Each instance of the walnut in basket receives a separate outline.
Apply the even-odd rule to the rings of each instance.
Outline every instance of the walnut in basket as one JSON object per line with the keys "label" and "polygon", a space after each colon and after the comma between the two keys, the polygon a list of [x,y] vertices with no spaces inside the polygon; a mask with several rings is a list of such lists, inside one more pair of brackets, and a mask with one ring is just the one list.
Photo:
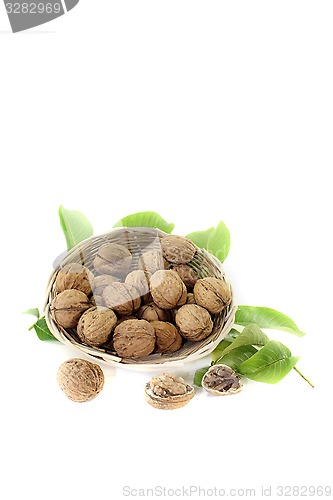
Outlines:
{"label": "walnut in basket", "polygon": [[119,356],[126,358],[135,358],[147,356],[153,352],[155,345],[155,340],[156,340],[154,327],[148,322],[144,320],[131,319],[122,322],[116,326],[113,337],[113,346]]}
{"label": "walnut in basket", "polygon": [[88,297],[81,291],[73,289],[74,290],[66,290],[56,295],[51,304],[51,308],[50,308],[52,316],[55,322],[61,327],[70,329],[76,327],[81,316],[85,311],[91,307]]}
{"label": "walnut in basket", "polygon": [[115,314],[111,309],[104,307],[93,307],[84,312],[79,321],[77,328],[77,333],[80,339],[85,343],[92,346],[99,346],[108,341],[117,322],[117,318]]}
{"label": "walnut in basket", "polygon": [[175,321],[180,330],[181,335],[188,340],[197,341],[205,339],[212,332],[213,324],[211,317],[208,311],[199,305],[193,304],[185,304],[176,312]]}
{"label": "walnut in basket", "polygon": [[129,271],[131,266],[132,260],[132,256],[128,249],[124,246],[116,243],[105,243],[100,247],[96,256],[93,262],[93,265],[96,271],[103,274],[109,274],[121,278],[125,276]]}
{"label": "walnut in basket", "polygon": [[90,270],[78,263],[69,263],[61,268],[58,273],[55,282],[55,290],[57,294],[65,290],[74,289],[80,290],[88,296],[90,296],[92,292],[91,285],[94,277]]}
{"label": "walnut in basket", "polygon": [[177,264],[186,264],[190,262],[194,256],[196,252],[196,247],[191,240],[181,236],[169,235],[165,236],[161,239],[161,244],[164,258],[169,262]]}
{"label": "walnut in basket", "polygon": [[161,270],[154,273],[150,280],[150,289],[153,300],[161,309],[170,309],[185,304],[187,297],[187,290],[185,285],[175,271],[171,270]]}
{"label": "walnut in basket", "polygon": [[196,303],[209,311],[213,314],[218,314],[230,304],[232,299],[231,289],[227,282],[223,279],[219,279],[212,277],[207,277],[197,281],[194,287],[194,295]]}
{"label": "walnut in basket", "polygon": [[177,329],[174,325],[169,322],[159,321],[152,321],[151,324],[155,329],[156,341],[156,352],[161,353],[171,353],[175,352],[181,348],[182,344],[182,338]]}
{"label": "walnut in basket", "polygon": [[114,310],[117,314],[127,316],[131,315],[138,310],[141,304],[140,296],[135,288],[130,285],[115,282],[105,288],[103,292],[103,298],[106,306]]}

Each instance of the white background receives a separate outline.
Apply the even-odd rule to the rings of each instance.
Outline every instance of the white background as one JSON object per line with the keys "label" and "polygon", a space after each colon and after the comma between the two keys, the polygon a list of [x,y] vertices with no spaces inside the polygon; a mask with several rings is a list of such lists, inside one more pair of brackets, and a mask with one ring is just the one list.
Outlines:
{"label": "white background", "polygon": [[[331,463],[324,455],[332,447],[331,370],[332,197],[331,193],[333,92],[332,53],[332,2],[202,1],[82,0],[73,11],[51,23],[26,33],[11,35],[4,7],[0,5],[1,78],[0,83],[1,246],[2,278],[1,372],[2,396],[1,452],[5,462],[1,484],[3,499],[122,498],[122,487],[146,488],[158,485],[175,488],[181,485],[226,488],[256,488],[259,498],[262,485],[328,485],[331,479]],[[66,248],[56,214],[60,202],[67,208],[83,211],[92,222],[97,233],[107,230],[123,215],[142,210],[155,210],[176,224],[175,232],[181,234],[215,225],[221,218],[228,225],[233,242],[225,267],[234,286],[237,303],[272,306],[291,316],[308,335],[302,339],[276,332],[269,333],[289,345],[295,355],[302,355],[298,365],[316,384],[314,391],[294,372],[276,386],[248,382],[241,394],[228,398],[213,398],[201,393],[186,407],[171,413],[151,409],[143,399],[143,387],[150,375],[105,368],[106,384],[102,394],[89,404],[75,404],[65,399],[55,380],[59,364],[78,353],[59,344],[42,343],[27,329],[32,320],[20,312],[43,304],[45,287],[55,257]],[[179,370],[190,382],[197,365],[190,364]]]}

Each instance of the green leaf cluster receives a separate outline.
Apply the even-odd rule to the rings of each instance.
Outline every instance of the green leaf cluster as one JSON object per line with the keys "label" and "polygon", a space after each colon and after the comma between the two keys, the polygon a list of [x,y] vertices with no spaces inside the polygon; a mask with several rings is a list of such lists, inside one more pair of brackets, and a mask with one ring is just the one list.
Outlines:
{"label": "green leaf cluster", "polygon": [[205,249],[215,256],[223,263],[228,255],[230,247],[230,235],[229,231],[224,222],[220,221],[216,227],[212,227],[206,230],[189,233],[186,237],[190,239],[199,247]]}
{"label": "green leaf cluster", "polygon": [[30,330],[34,329],[39,339],[43,341],[53,340],[57,340],[50,331],[47,325],[45,317],[40,318],[39,308],[32,308],[24,312],[24,314],[34,315],[37,320],[29,329]]}

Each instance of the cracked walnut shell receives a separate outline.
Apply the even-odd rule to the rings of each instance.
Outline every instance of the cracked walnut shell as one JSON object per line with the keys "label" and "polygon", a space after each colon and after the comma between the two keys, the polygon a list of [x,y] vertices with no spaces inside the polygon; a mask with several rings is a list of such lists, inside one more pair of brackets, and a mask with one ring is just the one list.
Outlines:
{"label": "cracked walnut shell", "polygon": [[224,279],[219,279],[211,277],[206,277],[197,281],[194,287],[194,295],[196,303],[206,309],[213,314],[218,314],[230,304],[232,299],[231,289]]}
{"label": "cracked walnut shell", "polygon": [[96,271],[103,274],[109,274],[121,278],[125,276],[129,271],[131,266],[132,260],[132,256],[128,249],[124,246],[116,243],[105,243],[100,247],[96,256],[93,262],[93,265]]}
{"label": "cracked walnut shell", "polygon": [[127,358],[135,358],[147,356],[153,352],[155,345],[155,340],[156,340],[154,327],[148,322],[144,320],[132,319],[121,322],[115,327],[113,338],[113,344],[115,350],[120,357]]}
{"label": "cracked walnut shell", "polygon": [[106,306],[112,309],[120,315],[128,316],[139,309],[141,304],[140,298],[136,289],[130,285],[115,282],[105,288],[103,292],[103,298]]}
{"label": "cracked walnut shell", "polygon": [[58,325],[64,328],[74,328],[76,327],[81,316],[85,311],[91,307],[88,297],[81,291],[73,289],[74,290],[66,290],[58,294],[53,300],[51,304],[51,313],[53,318]]}
{"label": "cracked walnut shell", "polygon": [[202,340],[209,336],[213,328],[213,323],[209,312],[201,306],[194,304],[184,304],[176,313],[175,320],[182,336],[188,340],[197,341]]}
{"label": "cracked walnut shell", "polygon": [[111,309],[104,307],[92,307],[86,311],[80,318],[77,328],[77,333],[80,339],[85,343],[92,346],[98,346],[108,341],[117,322],[117,318],[115,314]]}
{"label": "cracked walnut shell", "polygon": [[202,381],[202,386],[210,393],[221,396],[222,395],[226,395],[235,394],[241,391],[242,387],[242,382],[240,378],[233,369],[226,365],[221,364],[211,366],[208,370],[204,375]]}
{"label": "cracked walnut shell", "polygon": [[97,365],[85,360],[77,358],[73,358],[65,362],[59,367],[57,375],[57,380],[60,387],[67,397],[74,402],[86,402],[91,400],[101,392],[104,384],[104,375],[102,369]]}
{"label": "cracked walnut shell", "polygon": [[160,321],[152,321],[151,324],[155,330],[156,339],[157,353],[173,353],[180,349],[182,342],[182,338],[177,329],[174,325],[168,322]]}
{"label": "cracked walnut shell", "polygon": [[145,387],[145,398],[148,403],[155,408],[168,410],[175,409],[185,406],[194,396],[194,388],[186,383],[183,378],[166,373],[161,374],[153,377],[150,382],[147,383]]}
{"label": "cracked walnut shell", "polygon": [[187,289],[177,273],[171,270],[161,270],[154,273],[150,280],[150,289],[153,300],[161,309],[172,309],[173,307],[185,304],[187,297]]}
{"label": "cracked walnut shell", "polygon": [[161,240],[163,255],[167,261],[172,263],[179,264],[186,264],[190,262],[193,258],[196,252],[196,247],[192,241],[184,237],[180,236],[172,235],[164,236]]}
{"label": "cracked walnut shell", "polygon": [[88,296],[92,294],[91,283],[94,277],[90,270],[78,263],[70,263],[61,268],[58,273],[55,282],[55,291],[59,293],[65,290],[73,289],[80,290]]}

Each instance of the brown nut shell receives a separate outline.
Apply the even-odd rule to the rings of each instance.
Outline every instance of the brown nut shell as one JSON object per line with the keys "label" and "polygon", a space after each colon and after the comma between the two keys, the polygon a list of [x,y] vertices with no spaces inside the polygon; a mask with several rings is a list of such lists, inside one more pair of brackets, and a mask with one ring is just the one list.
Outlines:
{"label": "brown nut shell", "polygon": [[86,402],[91,400],[101,392],[104,384],[104,375],[102,369],[97,365],[85,360],[77,358],[73,358],[65,362],[59,367],[57,375],[57,380],[60,387],[67,397],[74,402]]}
{"label": "brown nut shell", "polygon": [[148,322],[144,320],[132,319],[118,324],[115,329],[113,337],[113,346],[119,357],[128,358],[135,358],[147,356],[153,352],[155,345],[155,340],[156,340],[154,327]]}
{"label": "brown nut shell", "polygon": [[114,310],[117,314],[121,315],[128,316],[139,309],[141,302],[140,298],[136,289],[130,285],[115,282],[105,288],[103,292],[103,298],[106,306]]}
{"label": "brown nut shell", "polygon": [[167,261],[177,264],[186,264],[190,262],[193,258],[196,252],[196,247],[191,240],[188,239],[181,236],[171,235],[167,235],[169,236],[164,236],[161,240],[163,255]]}
{"label": "brown nut shell", "polygon": [[209,336],[213,328],[213,323],[209,312],[201,306],[194,304],[185,304],[184,306],[180,307],[176,313],[175,320],[182,336],[188,340],[197,341],[202,340]]}
{"label": "brown nut shell", "polygon": [[93,262],[93,265],[96,271],[103,274],[109,274],[121,278],[125,276],[129,271],[131,266],[132,260],[132,256],[128,249],[124,246],[116,243],[105,243],[100,247],[96,256]]}
{"label": "brown nut shell", "polygon": [[148,250],[141,255],[139,259],[138,265],[138,269],[143,271],[150,275],[154,274],[156,271],[164,269],[165,266],[162,253],[161,251],[153,250]]}
{"label": "brown nut shell", "polygon": [[181,264],[179,265],[173,266],[172,269],[173,270],[178,274],[186,286],[186,287],[188,291],[192,291],[195,284],[198,279],[197,273],[195,272],[193,268],[186,264]]}
{"label": "brown nut shell", "polygon": [[119,282],[119,278],[111,275],[105,274],[95,276],[92,282],[92,290],[94,295],[97,295],[102,296],[104,289],[115,282]]}
{"label": "brown nut shell", "polygon": [[145,386],[145,398],[148,403],[155,408],[169,410],[180,408],[188,404],[188,403],[194,396],[194,388],[186,383],[183,378],[166,373],[161,374],[153,377]]}
{"label": "brown nut shell", "polygon": [[150,289],[153,300],[161,309],[171,309],[181,302],[185,303],[186,299],[186,288],[179,276],[175,271],[169,270],[159,270],[150,278]]}
{"label": "brown nut shell", "polygon": [[92,307],[85,312],[80,319],[77,328],[77,333],[80,339],[85,343],[92,346],[98,346],[108,341],[117,322],[117,318],[115,314],[111,309],[104,307]]}
{"label": "brown nut shell", "polygon": [[174,325],[168,322],[160,321],[152,321],[151,324],[155,329],[156,341],[156,352],[161,353],[172,353],[180,349],[182,342],[182,338],[177,329]]}
{"label": "brown nut shell", "polygon": [[155,304],[154,302],[151,302],[147,304],[142,306],[139,310],[137,314],[138,319],[143,319],[147,321],[170,321],[171,318],[170,311],[166,310],[167,309],[162,309]]}
{"label": "brown nut shell", "polygon": [[82,265],[78,263],[70,263],[61,268],[58,273],[56,277],[55,284],[55,290],[57,294],[65,290],[75,289],[83,292],[88,296],[90,296],[92,292],[91,285],[94,277],[90,270]]}
{"label": "brown nut shell", "polygon": [[148,299],[150,295],[149,288],[149,279],[147,274],[142,270],[137,270],[130,272],[127,276],[125,280],[125,284],[133,286],[137,291],[138,295],[144,303]]}
{"label": "brown nut shell", "polygon": [[91,307],[88,297],[83,292],[73,289],[71,290],[66,290],[58,294],[53,300],[51,304],[51,313],[54,320],[61,327],[70,329],[76,327],[81,316],[85,311]]}
{"label": "brown nut shell", "polygon": [[219,279],[211,277],[206,277],[197,281],[194,287],[194,295],[196,303],[206,309],[213,314],[218,314],[230,304],[232,299],[231,289],[228,283],[223,279]]}
{"label": "brown nut shell", "polygon": [[222,364],[218,364],[210,367],[203,377],[202,382],[202,386],[210,393],[221,396],[235,394],[241,391],[243,385],[240,377],[229,366]]}

